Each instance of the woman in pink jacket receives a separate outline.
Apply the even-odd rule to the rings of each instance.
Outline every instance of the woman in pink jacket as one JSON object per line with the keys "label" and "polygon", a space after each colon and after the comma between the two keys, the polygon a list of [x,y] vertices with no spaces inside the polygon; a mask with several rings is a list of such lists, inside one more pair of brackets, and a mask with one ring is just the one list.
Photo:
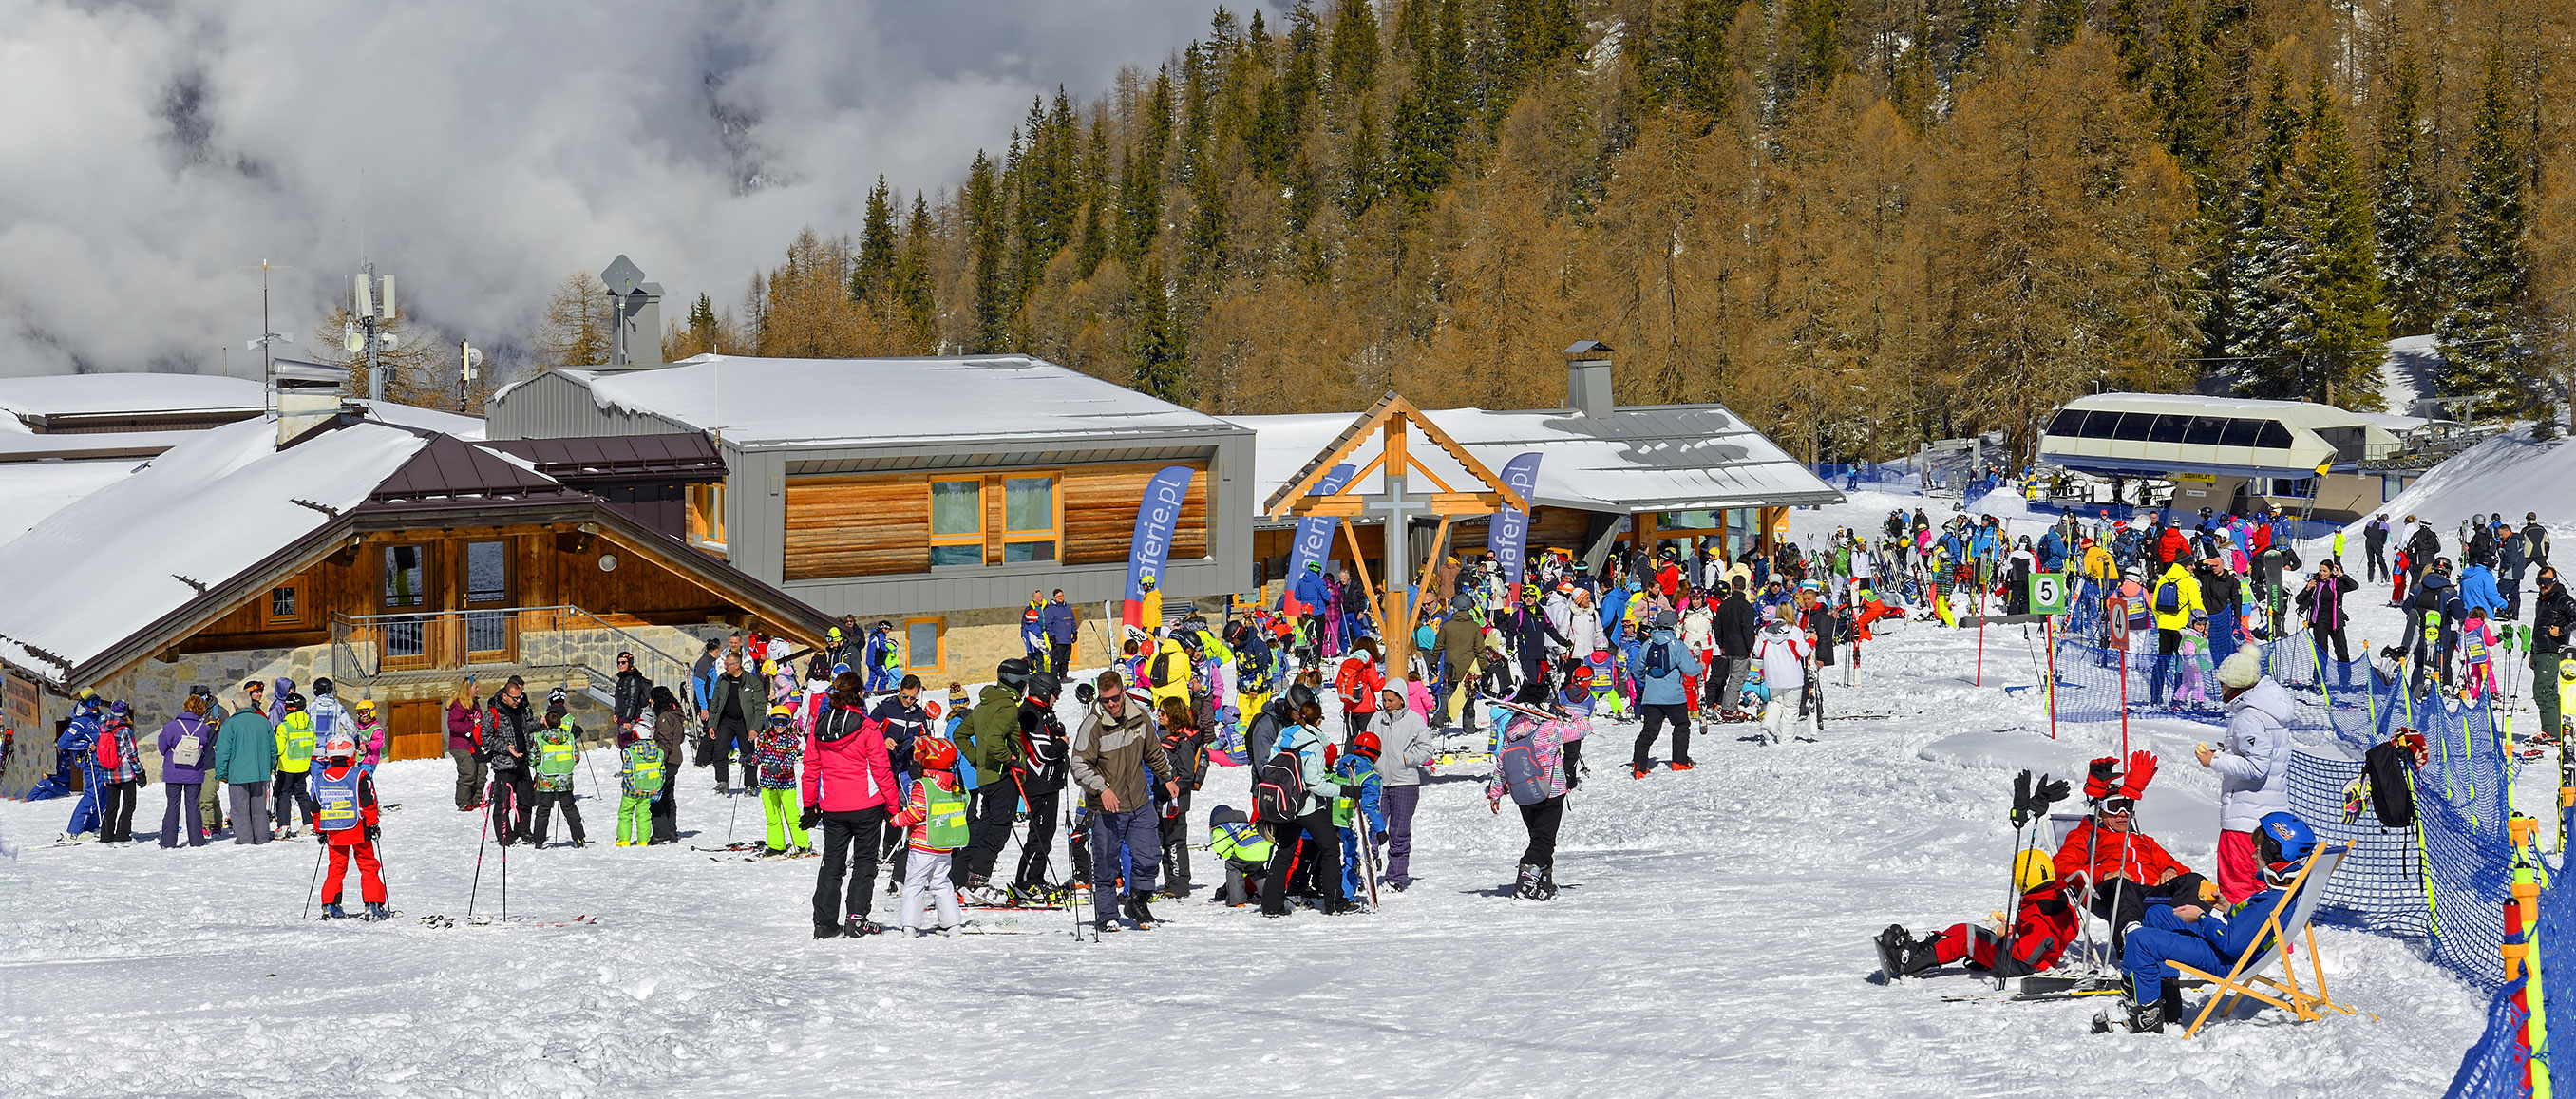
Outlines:
{"label": "woman in pink jacket", "polygon": [[[806,747],[802,780],[802,826],[810,831],[821,825],[823,857],[814,898],[814,938],[855,937],[880,933],[880,926],[868,918],[878,857],[878,840],[890,811],[897,806],[898,790],[889,760],[883,725],[867,717],[862,679],[854,672],[843,672],[832,681],[828,706],[816,716]],[[848,874],[846,894],[842,893],[846,861]]]}

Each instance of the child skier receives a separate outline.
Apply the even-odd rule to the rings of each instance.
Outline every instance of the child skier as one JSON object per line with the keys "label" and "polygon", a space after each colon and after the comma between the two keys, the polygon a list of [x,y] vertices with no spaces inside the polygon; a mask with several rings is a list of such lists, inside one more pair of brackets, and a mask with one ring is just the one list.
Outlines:
{"label": "child skier", "polygon": [[576,849],[586,846],[585,829],[574,800],[573,779],[580,760],[577,725],[569,719],[563,698],[551,698],[542,723],[535,735],[534,799],[535,809],[533,837],[535,849],[543,850],[548,842],[552,812],[559,807]]}
{"label": "child skier", "polygon": [[1370,894],[1362,861],[1360,828],[1364,825],[1372,853],[1384,843],[1387,827],[1382,805],[1382,780],[1377,768],[1382,743],[1376,732],[1362,732],[1352,739],[1350,750],[1342,754],[1332,769],[1341,788],[1334,805],[1334,816],[1341,835],[1343,895],[1355,901]]}
{"label": "child skier", "polygon": [[2459,647],[2463,671],[2463,697],[2473,705],[2499,689],[2493,662],[2492,648],[2497,637],[2488,620],[2486,608],[2472,605],[2461,625]]}
{"label": "child skier", "polygon": [[291,838],[297,834],[293,827],[296,813],[300,810],[305,823],[310,827],[317,807],[307,787],[316,743],[314,726],[306,708],[305,697],[288,690],[279,702],[281,717],[275,729],[276,771],[272,792],[276,830],[272,838]]}
{"label": "child skier", "polygon": [[383,759],[386,746],[386,732],[379,719],[376,701],[362,698],[352,707],[352,725],[350,734],[357,744],[359,755],[358,765],[371,774]]}
{"label": "child skier", "polygon": [[926,910],[935,902],[939,934],[951,934],[965,925],[955,889],[948,883],[953,852],[967,843],[967,794],[954,772],[958,754],[954,742],[942,737],[924,736],[916,741],[912,758],[919,774],[907,806],[889,818],[890,823],[907,829],[909,857],[903,888],[899,928],[913,931],[916,937],[931,934],[933,929],[919,924]]}
{"label": "child skier", "polygon": [[1914,939],[1902,925],[1889,925],[1877,938],[1882,971],[1891,979],[1913,975],[1946,964],[1964,961],[1999,978],[2018,977],[2049,968],[2081,933],[2076,908],[2067,898],[2069,883],[2056,877],[2051,859],[2044,851],[2024,850],[2015,863],[2015,881],[2022,897],[2015,917],[2007,924],[2003,912],[1991,913],[1985,922],[1955,924],[1925,939]]}
{"label": "child skier", "polygon": [[320,887],[325,918],[348,918],[340,903],[348,863],[356,861],[367,920],[384,920],[392,914],[386,908],[387,894],[375,845],[379,832],[379,804],[371,774],[357,766],[355,741],[344,733],[334,736],[324,751],[325,766],[314,777],[312,794],[318,810],[314,823],[318,841],[330,850],[328,873]]}
{"label": "child skier", "polygon": [[2179,998],[2167,981],[2166,963],[2179,962],[2205,972],[2224,973],[2234,962],[2266,941],[2269,918],[2289,897],[2284,888],[2296,877],[2317,844],[2313,829],[2289,812],[2274,812],[2262,817],[2257,833],[2262,887],[2223,916],[2216,913],[2207,889],[2176,897],[2169,906],[2149,908],[2143,925],[2128,933],[2122,951],[2128,1026],[2132,1032],[2161,1032],[2169,1015],[2179,1015]]}
{"label": "child skier", "polygon": [[1806,728],[1803,702],[1807,680],[1807,662],[1813,651],[1804,634],[1795,629],[1790,619],[1770,607],[1762,612],[1763,626],[1752,655],[1760,663],[1771,699],[1763,709],[1762,723],[1774,743],[1781,742],[1792,724]]}
{"label": "child skier", "polygon": [[810,854],[807,834],[800,819],[798,766],[803,756],[804,739],[795,728],[795,708],[784,703],[772,706],[766,727],[755,736],[755,780],[767,826],[766,846],[762,857],[785,855],[799,857]]}
{"label": "child skier", "polygon": [[655,739],[649,736],[637,736],[623,747],[620,773],[622,794],[620,807],[617,846],[646,846],[651,836],[651,807],[661,792],[666,761]]}
{"label": "child skier", "polygon": [[2173,705],[2178,708],[2187,701],[2206,704],[2210,701],[2205,682],[2213,667],[2208,651],[2210,620],[2203,619],[2193,623],[2182,631],[2176,662],[2178,669],[2171,699]]}
{"label": "child skier", "polygon": [[1255,901],[1261,888],[1261,879],[1274,852],[1274,845],[1266,833],[1251,822],[1243,812],[1221,805],[1212,810],[1209,817],[1209,847],[1226,865],[1225,884],[1210,901],[1233,907],[1242,907]]}

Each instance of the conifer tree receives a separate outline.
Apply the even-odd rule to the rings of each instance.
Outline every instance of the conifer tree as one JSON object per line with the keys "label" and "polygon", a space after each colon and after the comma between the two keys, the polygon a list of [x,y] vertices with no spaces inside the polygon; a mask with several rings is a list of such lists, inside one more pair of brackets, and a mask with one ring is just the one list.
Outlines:
{"label": "conifer tree", "polygon": [[917,350],[927,352],[935,349],[937,317],[932,260],[934,226],[925,196],[917,190],[905,227],[904,242],[897,256],[892,278],[894,298],[913,336]]}
{"label": "conifer tree", "polygon": [[2501,45],[2490,49],[2467,154],[2468,167],[2455,224],[2457,262],[2453,303],[2434,328],[2449,366],[2443,387],[2447,395],[2469,399],[2456,411],[2471,418],[2512,415],[2532,404],[2532,390],[2523,375],[2527,347],[2519,328],[2530,276],[2525,245],[2524,162],[2514,135],[2517,119],[2509,73]]}
{"label": "conifer tree", "polygon": [[2438,200],[2420,161],[2421,72],[2411,51],[2397,60],[2392,89],[2379,119],[2376,224],[2377,259],[2385,286],[2391,332],[2402,334],[2428,333],[2440,311],[2441,273],[2435,253]]}
{"label": "conifer tree", "polygon": [[2225,353],[2240,358],[2233,371],[2239,390],[2255,396],[2282,396],[2294,388],[2283,375],[2286,357],[2294,354],[2304,324],[2300,302],[2304,275],[2311,261],[2303,223],[2302,192],[2292,175],[2304,122],[2289,93],[2285,73],[2276,66],[2267,79],[2259,118],[2260,134],[2240,190],[2242,200],[2230,240],[2224,316],[2228,340]]}
{"label": "conifer tree", "polygon": [[1190,398],[1180,334],[1160,265],[1149,260],[1135,282],[1131,312],[1134,337],[1132,387],[1153,396],[1180,404],[1189,404]]}
{"label": "conifer tree", "polygon": [[888,290],[894,266],[896,245],[888,186],[885,177],[881,172],[868,196],[863,223],[858,261],[851,278],[850,295],[854,301],[868,302]]}
{"label": "conifer tree", "polygon": [[975,313],[974,352],[1002,351],[1009,348],[1009,324],[1017,302],[1004,268],[1009,239],[999,175],[992,161],[980,151],[969,169],[962,204],[972,256]]}
{"label": "conifer tree", "polygon": [[1338,0],[1329,44],[1327,69],[1333,102],[1337,110],[1347,112],[1353,105],[1362,103],[1374,84],[1381,51],[1377,17],[1371,0]]}
{"label": "conifer tree", "polygon": [[2308,122],[2309,152],[2304,166],[2302,248],[2307,266],[2298,276],[2299,327],[2286,351],[2299,366],[2286,392],[2368,411],[2378,403],[2372,379],[2387,332],[2370,210],[2346,127],[2320,73],[2311,80]]}

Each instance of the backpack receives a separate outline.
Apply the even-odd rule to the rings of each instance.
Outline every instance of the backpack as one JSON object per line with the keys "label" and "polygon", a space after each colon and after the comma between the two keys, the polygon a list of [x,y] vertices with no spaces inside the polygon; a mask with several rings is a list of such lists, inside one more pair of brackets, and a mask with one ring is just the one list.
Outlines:
{"label": "backpack", "polygon": [[2154,602],[2155,610],[2160,614],[2178,613],[2180,609],[2179,588],[2175,582],[2169,580],[2158,585]]}
{"label": "backpack", "polygon": [[1302,759],[1294,749],[1281,748],[1256,773],[1253,791],[1254,813],[1256,821],[1276,825],[1294,822],[1299,816],[1308,790],[1302,772]]}
{"label": "backpack", "polygon": [[177,740],[170,755],[171,762],[177,766],[188,767],[197,767],[203,756],[203,745],[201,733],[197,731],[191,731]]}
{"label": "backpack", "polygon": [[1669,675],[1672,669],[1669,642],[1657,642],[1647,647],[1645,663],[1646,674],[1651,677],[1660,678]]}
{"label": "backpack", "polygon": [[2374,811],[2384,827],[2401,828],[2414,826],[2416,818],[2409,778],[2410,761],[2407,749],[2392,741],[2371,747],[2365,754],[2365,775]]}
{"label": "backpack", "polygon": [[649,740],[640,740],[627,749],[627,769],[623,779],[623,791],[626,796],[649,798],[658,797],[662,787],[663,755],[659,747]]}
{"label": "backpack", "polygon": [[1523,720],[1506,734],[1504,746],[1497,763],[1499,773],[1512,800],[1518,805],[1533,805],[1545,801],[1550,796],[1546,774],[1539,766],[1533,750],[1535,721]]}
{"label": "backpack", "polygon": [[96,740],[95,753],[98,766],[103,770],[114,771],[119,769],[121,760],[118,750],[118,739],[113,729],[102,729]]}
{"label": "backpack", "polygon": [[1355,709],[1365,707],[1368,700],[1361,696],[1366,687],[1363,681],[1363,660],[1355,656],[1343,662],[1336,679],[1336,689],[1346,707]]}

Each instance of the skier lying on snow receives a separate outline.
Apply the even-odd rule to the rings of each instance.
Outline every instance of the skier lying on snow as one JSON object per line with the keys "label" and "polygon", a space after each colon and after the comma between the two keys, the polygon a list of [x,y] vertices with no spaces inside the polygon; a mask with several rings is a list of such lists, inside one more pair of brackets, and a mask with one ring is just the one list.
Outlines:
{"label": "skier lying on snow", "polygon": [[2268,946],[2267,925],[2270,915],[2290,897],[2284,889],[2298,874],[2317,844],[2313,829],[2290,813],[2274,812],[2262,818],[2258,832],[2263,888],[2224,914],[2217,910],[2217,889],[2203,881],[2188,894],[2176,896],[2169,905],[2148,908],[2144,918],[2128,932],[2122,954],[2128,1027],[2133,1032],[2161,1032],[2167,1019],[2180,1015],[2179,989],[2166,983],[2168,963],[2180,963],[2208,973],[2224,973],[2244,956]]}
{"label": "skier lying on snow", "polygon": [[2017,916],[2007,926],[2003,912],[1992,912],[1984,923],[1958,923],[1922,940],[1914,939],[1902,925],[1891,925],[1877,936],[1883,971],[1891,977],[1908,976],[1963,960],[2000,978],[2022,976],[2051,967],[2080,933],[2079,917],[2067,894],[2079,885],[2055,876],[2049,856],[2037,850],[2023,850],[2015,866],[2015,880],[2023,895]]}

